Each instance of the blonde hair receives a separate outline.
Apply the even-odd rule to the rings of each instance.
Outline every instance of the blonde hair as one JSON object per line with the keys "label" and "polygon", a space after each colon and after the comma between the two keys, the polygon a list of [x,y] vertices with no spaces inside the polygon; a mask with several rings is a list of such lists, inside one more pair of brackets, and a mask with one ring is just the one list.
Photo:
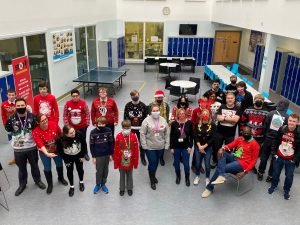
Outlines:
{"label": "blonde hair", "polygon": [[106,125],[107,121],[108,120],[104,117],[102,116],[96,119],[97,124],[97,126],[99,122],[100,123]]}
{"label": "blonde hair", "polygon": [[181,108],[179,109],[177,109],[176,113],[176,117],[178,120],[178,116],[181,112],[185,112],[184,113],[186,116],[186,112],[185,109]]}
{"label": "blonde hair", "polygon": [[203,109],[200,116],[199,123],[198,123],[201,127],[202,123],[202,117],[204,113],[207,113],[209,116],[208,124],[211,124],[212,123],[212,119],[210,111],[207,109]]}

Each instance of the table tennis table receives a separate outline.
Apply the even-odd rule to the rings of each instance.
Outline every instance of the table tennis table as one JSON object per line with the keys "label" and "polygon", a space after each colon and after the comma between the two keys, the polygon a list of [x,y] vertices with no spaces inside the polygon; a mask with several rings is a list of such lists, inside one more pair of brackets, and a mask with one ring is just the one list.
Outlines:
{"label": "table tennis table", "polygon": [[92,92],[92,89],[90,89],[90,84],[96,84],[97,86],[100,84],[105,84],[112,85],[114,89],[114,84],[116,81],[121,89],[122,85],[122,80],[123,76],[126,76],[129,69],[119,68],[102,67],[98,67],[82,75],[73,81],[74,82],[78,82],[83,84],[83,94],[85,99],[85,93],[86,83],[88,88],[87,92],[90,91]]}

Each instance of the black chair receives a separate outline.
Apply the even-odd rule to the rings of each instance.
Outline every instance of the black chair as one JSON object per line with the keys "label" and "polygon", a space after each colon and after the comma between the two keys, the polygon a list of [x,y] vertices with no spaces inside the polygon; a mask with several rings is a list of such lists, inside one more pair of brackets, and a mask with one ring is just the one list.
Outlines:
{"label": "black chair", "polygon": [[[182,87],[176,86],[170,86],[170,94],[168,95],[172,96],[170,95],[174,96],[179,97],[182,95],[181,88]],[[177,99],[176,100],[177,102]]]}
{"label": "black chair", "polygon": [[200,88],[200,78],[191,77],[190,76],[189,81],[195,82],[196,84],[197,85],[193,88],[190,88],[185,91],[186,96],[187,94],[189,95],[193,95],[195,96],[195,100],[196,102],[196,97],[199,92]]}
{"label": "black chair", "polygon": [[154,57],[149,57],[151,58],[146,58],[144,62],[144,72],[146,72],[146,65],[155,65],[156,67],[156,61]]}
{"label": "black chair", "polygon": [[171,68],[171,72],[177,73],[181,72],[181,63],[180,58],[174,58],[172,59],[172,63],[174,63],[179,64],[175,67],[177,68]]}
{"label": "black chair", "polygon": [[163,66],[159,65],[159,70],[157,74],[157,80],[159,76],[159,74],[164,74],[168,75],[167,77],[169,77],[169,72],[169,67],[165,66]]}
{"label": "black chair", "polygon": [[165,83],[165,88],[166,90],[170,90],[171,86],[171,82],[176,80],[176,78],[168,77],[167,76]]}
{"label": "black chair", "polygon": [[9,209],[5,194],[4,192],[8,190],[10,186],[7,176],[0,162],[0,194],[2,191],[2,195],[3,197],[4,203],[0,202],[0,205],[5,209],[8,211],[9,211]]}
{"label": "black chair", "polygon": [[183,65],[184,67],[189,66],[191,67],[191,71],[194,72],[195,72],[195,67],[196,61],[190,58],[186,58],[185,60],[184,58]]}
{"label": "black chair", "polygon": [[158,59],[158,64],[160,65],[162,63],[166,63],[167,62],[167,58],[165,57],[161,58],[160,56]]}

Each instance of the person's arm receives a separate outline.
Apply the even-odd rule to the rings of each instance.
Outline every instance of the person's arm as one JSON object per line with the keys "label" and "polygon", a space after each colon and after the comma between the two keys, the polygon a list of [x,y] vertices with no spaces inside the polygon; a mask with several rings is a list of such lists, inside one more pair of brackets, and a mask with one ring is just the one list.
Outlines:
{"label": "person's arm", "polygon": [[68,117],[69,111],[68,113],[68,108],[67,104],[65,104],[63,112],[63,121],[64,125],[69,125]]}
{"label": "person's arm", "polygon": [[217,118],[218,122],[223,122],[225,118],[226,117],[222,115],[222,104],[217,111]]}
{"label": "person's arm", "polygon": [[143,149],[147,149],[147,145],[146,138],[148,123],[147,124],[146,118],[142,123],[142,125],[140,131],[140,142]]}
{"label": "person's arm", "polygon": [[114,146],[114,151],[113,155],[114,163],[114,169],[118,169],[119,168],[120,154],[120,147],[119,149],[120,142],[119,144],[120,140],[119,135],[117,135]]}
{"label": "person's arm", "polygon": [[84,104],[84,112],[87,126],[88,125],[89,127],[90,121],[90,114],[88,106],[86,102]]}
{"label": "person's arm", "polygon": [[188,146],[191,150],[193,146],[193,138],[194,140],[193,135],[193,124],[189,121],[190,122],[186,122],[189,124],[188,129],[188,133],[187,131],[188,135]]}
{"label": "person's arm", "polygon": [[167,124],[169,122],[170,108],[168,104],[166,103],[165,102],[166,106],[166,110],[167,118],[166,117]]}
{"label": "person's arm", "polygon": [[276,138],[273,139],[271,147],[271,152],[272,154],[276,154],[278,148],[282,141],[283,131],[284,126],[287,126],[285,125],[284,125],[280,127],[277,133]]}
{"label": "person's arm", "polygon": [[39,132],[38,134],[37,130],[34,130],[32,134],[33,136],[33,138],[36,144],[40,151],[44,153],[47,157],[54,157],[57,155],[53,153],[48,153],[48,152],[43,139],[41,138]]}
{"label": "person's arm", "polygon": [[7,115],[6,112],[5,107],[3,102],[1,105],[1,113],[3,125],[5,126],[8,118],[7,119]]}
{"label": "person's arm", "polygon": [[119,116],[119,111],[116,103],[113,99],[113,105],[114,119],[114,124],[117,125],[118,124]]}
{"label": "person's arm", "polygon": [[6,122],[6,124],[4,124],[5,126],[6,131],[9,132],[13,132],[14,131],[13,127],[12,120],[10,117]]}
{"label": "person's arm", "polygon": [[147,106],[143,103],[142,112],[142,122],[148,115]]}
{"label": "person's arm", "polygon": [[251,160],[247,167],[244,171],[246,173],[250,172],[254,167],[256,163],[259,156],[260,146],[257,142],[253,142],[251,149],[252,149],[252,155]]}
{"label": "person's arm", "polygon": [[293,161],[294,162],[296,167],[299,167],[300,157],[300,126],[298,125],[296,129],[295,140],[295,149]]}
{"label": "person's arm", "polygon": [[128,119],[129,121],[130,119],[129,115],[128,102],[125,106],[124,111],[124,120]]}
{"label": "person's arm", "polygon": [[52,102],[53,109],[54,113],[54,116],[56,120],[55,120],[58,124],[59,120],[59,110],[57,101],[55,97],[53,95],[54,98]]}
{"label": "person's arm", "polygon": [[96,122],[96,109],[94,104],[95,104],[93,101],[91,108],[91,117],[92,125],[95,126]]}
{"label": "person's arm", "polygon": [[39,107],[38,98],[37,100],[38,96],[36,96],[34,97],[33,106],[33,114],[38,115],[39,113]]}
{"label": "person's arm", "polygon": [[175,120],[176,118],[176,114],[177,108],[175,105],[172,109],[171,120]]}
{"label": "person's arm", "polygon": [[94,157],[95,159],[95,148],[94,150],[95,146],[94,134],[93,129],[90,134],[90,139],[89,144],[90,142],[90,151],[93,159]]}
{"label": "person's arm", "polygon": [[240,122],[240,127],[239,132],[240,130],[240,136],[242,132],[245,125],[247,125],[248,121],[248,113],[247,108],[242,115]]}
{"label": "person's arm", "polygon": [[63,160],[65,160],[65,156],[63,148],[62,140],[60,137],[56,139],[56,144],[55,142],[56,146],[58,155],[60,155]]}
{"label": "person's arm", "polygon": [[82,151],[81,158],[83,158],[87,153],[87,145],[86,138],[84,138],[82,134],[79,132],[78,133],[79,139],[81,143],[81,153]]}
{"label": "person's arm", "polygon": [[165,144],[164,149],[169,149],[170,145],[170,128],[167,123],[166,121],[165,123]]}
{"label": "person's arm", "polygon": [[110,156],[113,156],[114,152],[114,138],[112,132],[113,131],[110,131],[108,137],[108,143],[110,147]]}
{"label": "person's arm", "polygon": [[134,133],[133,137],[134,135],[133,142],[133,163],[134,169],[137,169],[138,168],[139,156],[139,148],[137,136]]}
{"label": "person's arm", "polygon": [[237,147],[240,141],[240,137],[236,138],[235,140],[228,144],[223,147],[224,150],[227,151],[234,149]]}

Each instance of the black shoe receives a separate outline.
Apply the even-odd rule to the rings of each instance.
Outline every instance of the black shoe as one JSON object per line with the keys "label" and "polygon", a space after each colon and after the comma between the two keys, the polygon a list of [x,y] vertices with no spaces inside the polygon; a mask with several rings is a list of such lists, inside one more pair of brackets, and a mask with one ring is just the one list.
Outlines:
{"label": "black shoe", "polygon": [[154,177],[154,183],[157,184],[158,184],[158,181],[156,177]]}
{"label": "black shoe", "polygon": [[256,174],[258,173],[257,169],[254,167],[252,170],[253,173]]}
{"label": "black shoe", "polygon": [[58,181],[65,186],[68,186],[68,182],[63,178],[59,178]]}
{"label": "black shoe", "polygon": [[132,190],[128,190],[128,195],[131,196],[132,196],[133,192]]}
{"label": "black shoe", "polygon": [[144,166],[148,165],[147,164],[146,160],[144,159],[146,158],[141,158],[141,161]]}
{"label": "black shoe", "polygon": [[85,189],[84,183],[79,183],[79,189],[82,193]]}
{"label": "black shoe", "polygon": [[124,196],[125,191],[121,191],[119,192],[120,196]]}
{"label": "black shoe", "polygon": [[41,181],[37,181],[39,182],[36,182],[36,185],[41,189],[46,189],[46,185]]}
{"label": "black shoe", "polygon": [[18,196],[25,190],[26,186],[27,185],[23,185],[21,186],[16,190],[15,195],[16,196]]}
{"label": "black shoe", "polygon": [[259,172],[257,174],[257,179],[260,181],[264,180],[263,179],[263,174]]}
{"label": "black shoe", "polygon": [[181,176],[180,172],[177,172],[176,175],[176,184],[179,185],[181,180]]}
{"label": "black shoe", "polygon": [[48,185],[46,192],[48,195],[52,193],[53,187],[53,185]]}
{"label": "black shoe", "polygon": [[87,154],[85,154],[84,157],[86,161],[89,161],[90,159],[89,155]]}
{"label": "black shoe", "polygon": [[266,181],[266,182],[271,183],[272,181],[272,177],[271,176],[267,176]]}
{"label": "black shoe", "polygon": [[156,184],[155,183],[151,183],[151,188],[152,190],[156,190]]}
{"label": "black shoe", "polygon": [[48,187],[47,185],[47,189],[46,192],[48,195],[52,193],[53,185],[52,172],[50,171],[44,171]]}
{"label": "black shoe", "polygon": [[74,186],[72,189],[72,186],[69,190],[69,197],[72,197],[74,194],[74,190],[75,192]]}
{"label": "black shoe", "polygon": [[185,178],[186,186],[189,187],[190,185],[190,181],[189,176],[186,176]]}
{"label": "black shoe", "polygon": [[161,166],[165,166],[165,162],[163,158],[161,158],[160,161]]}

